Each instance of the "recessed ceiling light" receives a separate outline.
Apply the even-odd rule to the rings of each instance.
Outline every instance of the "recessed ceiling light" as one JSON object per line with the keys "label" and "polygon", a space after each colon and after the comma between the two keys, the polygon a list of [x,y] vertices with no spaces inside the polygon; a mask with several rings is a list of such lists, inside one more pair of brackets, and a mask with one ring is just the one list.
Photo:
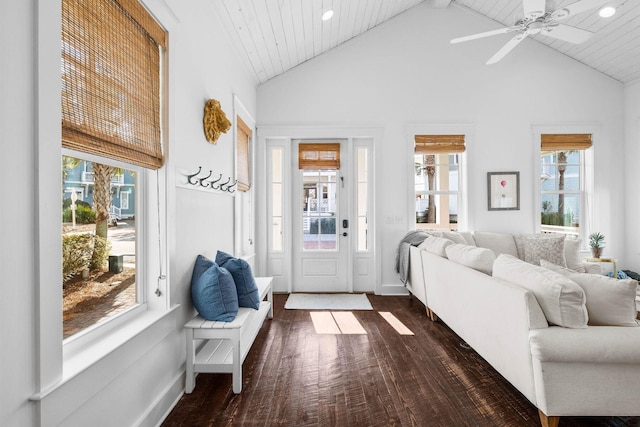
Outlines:
{"label": "recessed ceiling light", "polygon": [[602,8],[601,8],[599,12],[599,16],[603,18],[607,18],[613,16],[616,12],[616,11],[615,7],[610,6],[606,6]]}
{"label": "recessed ceiling light", "polygon": [[328,10],[322,15],[322,19],[323,21],[327,21],[327,20],[331,19],[334,13],[334,11],[332,10]]}

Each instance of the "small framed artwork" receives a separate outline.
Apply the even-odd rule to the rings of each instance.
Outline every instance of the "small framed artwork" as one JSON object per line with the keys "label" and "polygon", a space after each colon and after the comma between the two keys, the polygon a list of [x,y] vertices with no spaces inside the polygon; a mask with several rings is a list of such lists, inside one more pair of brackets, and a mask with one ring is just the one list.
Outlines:
{"label": "small framed artwork", "polygon": [[519,172],[487,172],[488,196],[488,210],[520,210],[519,187]]}

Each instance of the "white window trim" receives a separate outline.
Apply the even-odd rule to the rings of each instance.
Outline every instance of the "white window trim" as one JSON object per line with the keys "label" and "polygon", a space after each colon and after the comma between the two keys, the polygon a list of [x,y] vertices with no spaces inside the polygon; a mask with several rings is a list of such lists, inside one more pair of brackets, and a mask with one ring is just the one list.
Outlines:
{"label": "white window trim", "polygon": [[[249,139],[249,146],[248,159],[250,168],[249,173],[251,184],[250,189],[246,192],[244,197],[235,197],[234,204],[235,213],[234,230],[234,252],[237,257],[252,258],[256,256],[255,241],[255,193],[256,183],[255,170],[256,172],[255,163],[256,121],[237,95],[233,94],[233,126],[234,156],[234,168],[238,165],[237,153],[238,130],[237,121],[237,117],[240,117],[248,127],[252,130],[252,134]],[[242,199],[247,196],[250,200],[251,211],[248,216],[243,210]],[[250,240],[251,251],[247,253],[244,249],[247,240]],[[249,224],[242,224],[246,216]],[[237,181],[237,169],[234,174]],[[247,236],[243,235],[243,230],[247,232]]]}
{"label": "white window trim", "polygon": [[[36,318],[36,382],[31,400],[39,401],[39,412],[41,420],[49,420],[59,415],[58,399],[45,399],[67,384],[79,374],[93,368],[92,373],[94,378],[100,377],[103,381],[93,382],[83,391],[96,393],[103,384],[121,373],[114,369],[100,369],[98,362],[102,360],[116,368],[117,358],[106,359],[108,355],[122,350],[127,342],[144,331],[150,334],[147,338],[158,340],[175,327],[175,320],[168,317],[178,306],[170,307],[169,283],[165,280],[158,282],[162,297],[149,298],[145,311],[135,315],[124,327],[117,328],[111,333],[104,328],[102,336],[88,348],[77,352],[72,357],[64,356],[62,300],[62,257],[60,217],[60,197],[62,188],[61,155],[61,146],[51,141],[61,141],[60,45],[61,23],[61,1],[37,1],[38,16],[47,18],[39,22],[37,36],[37,83],[34,97],[37,117],[35,133],[37,155],[34,163],[37,173],[36,218],[34,223],[37,249],[33,262],[36,273],[36,306],[33,311]],[[161,206],[161,209],[149,209],[144,224],[157,224],[159,214],[162,227],[154,233],[146,233],[147,239],[152,240],[144,243],[149,247],[161,245],[160,254],[147,252],[150,262],[142,266],[152,280],[147,285],[149,291],[155,291],[155,277],[159,276],[159,259],[163,262],[163,275],[169,278],[167,216],[166,204],[168,187],[165,167],[157,173],[150,171],[144,174],[145,186],[159,191],[146,191],[144,203],[150,207]],[[161,99],[166,99],[168,83],[166,77],[167,67],[163,68],[161,82]],[[140,354],[144,354],[154,342],[148,341],[134,344]],[[163,102],[161,119],[164,125],[168,106]],[[149,183],[152,174],[156,177],[159,185]],[[163,140],[167,132],[163,128]]]}
{"label": "white window trim", "polygon": [[595,170],[594,165],[594,147],[598,142],[601,131],[600,125],[586,124],[584,125],[536,125],[532,126],[533,139],[532,143],[533,151],[534,166],[533,170],[535,179],[533,180],[534,207],[535,211],[534,218],[534,229],[537,234],[541,231],[540,211],[541,203],[541,188],[539,178],[541,174],[540,155],[541,157],[541,142],[542,134],[591,134],[594,146],[586,150],[583,150],[582,174],[583,188],[583,192],[581,200],[581,214],[579,232],[579,237],[581,240],[581,251],[587,251],[587,237],[593,230],[598,229],[598,225],[594,223],[594,217],[593,200],[595,184],[594,179]]}

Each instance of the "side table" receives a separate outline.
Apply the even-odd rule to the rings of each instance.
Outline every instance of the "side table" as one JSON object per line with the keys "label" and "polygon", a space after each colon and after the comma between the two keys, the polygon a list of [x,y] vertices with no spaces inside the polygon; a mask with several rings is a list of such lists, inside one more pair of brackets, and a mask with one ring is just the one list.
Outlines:
{"label": "side table", "polygon": [[602,263],[612,263],[613,267],[613,276],[614,278],[618,278],[618,274],[617,265],[618,260],[614,258],[586,258],[585,262],[586,260],[587,262]]}

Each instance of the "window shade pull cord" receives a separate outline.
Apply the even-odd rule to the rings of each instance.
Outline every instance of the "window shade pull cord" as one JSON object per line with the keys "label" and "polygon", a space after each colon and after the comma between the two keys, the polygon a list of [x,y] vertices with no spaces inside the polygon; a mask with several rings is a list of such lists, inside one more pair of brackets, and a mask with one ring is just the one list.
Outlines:
{"label": "window shade pull cord", "polygon": [[161,222],[160,191],[160,179],[158,169],[156,169],[156,179],[157,201],[157,214],[158,216],[157,220],[158,230],[158,242],[159,264],[159,275],[157,281],[157,286],[155,292],[156,296],[159,297],[162,295],[162,291],[160,289],[160,281],[167,279],[163,272],[162,246],[161,237]]}

